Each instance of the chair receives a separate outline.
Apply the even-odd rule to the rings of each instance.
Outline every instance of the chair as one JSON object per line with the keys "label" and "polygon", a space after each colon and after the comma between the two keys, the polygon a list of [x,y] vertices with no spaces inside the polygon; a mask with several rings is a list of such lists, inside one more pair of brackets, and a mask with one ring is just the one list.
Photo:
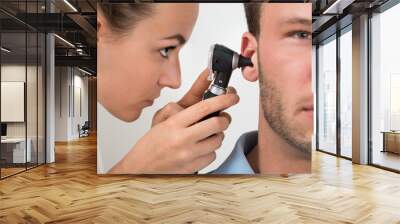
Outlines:
{"label": "chair", "polygon": [[89,135],[89,131],[90,127],[89,121],[85,121],[85,123],[80,127],[79,123],[78,126],[79,138],[82,137],[87,137]]}

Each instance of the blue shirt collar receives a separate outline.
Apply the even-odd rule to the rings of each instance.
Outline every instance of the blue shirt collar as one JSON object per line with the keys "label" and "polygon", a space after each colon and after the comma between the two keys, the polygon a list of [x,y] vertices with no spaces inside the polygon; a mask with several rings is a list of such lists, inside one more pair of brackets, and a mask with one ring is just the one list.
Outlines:
{"label": "blue shirt collar", "polygon": [[236,143],[234,149],[226,160],[217,169],[212,172],[214,174],[255,174],[248,161],[246,155],[251,152],[251,151],[258,143],[258,131],[252,131],[244,134],[240,136],[240,137]]}

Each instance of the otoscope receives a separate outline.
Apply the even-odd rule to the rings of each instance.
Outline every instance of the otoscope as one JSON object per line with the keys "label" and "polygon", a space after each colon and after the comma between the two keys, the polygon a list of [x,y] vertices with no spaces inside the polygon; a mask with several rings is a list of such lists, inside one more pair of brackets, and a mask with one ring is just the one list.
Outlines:
{"label": "otoscope", "polygon": [[[237,68],[242,68],[246,66],[253,66],[250,58],[245,57],[222,45],[218,44],[215,44],[210,47],[209,60],[208,64],[210,71],[208,78],[208,80],[212,81],[209,87],[203,95],[203,100],[225,94],[227,90],[228,84],[233,70]],[[200,121],[216,116],[221,112],[217,111],[206,116]],[[199,174],[196,171],[195,174]]]}
{"label": "otoscope", "polygon": [[[220,95],[225,94],[228,86],[229,81],[231,77],[232,71],[237,68],[242,68],[246,66],[253,66],[250,58],[245,57],[222,45],[218,44],[211,45],[209,56],[209,60],[208,64],[210,71],[208,78],[212,82],[209,87],[205,92],[203,96],[203,100]],[[219,115],[219,111],[213,113],[206,116],[203,120]]]}

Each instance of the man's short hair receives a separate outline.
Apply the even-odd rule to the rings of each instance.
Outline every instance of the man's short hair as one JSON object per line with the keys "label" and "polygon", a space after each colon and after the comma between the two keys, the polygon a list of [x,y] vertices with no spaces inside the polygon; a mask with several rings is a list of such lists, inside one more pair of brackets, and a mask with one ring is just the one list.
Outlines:
{"label": "man's short hair", "polygon": [[248,31],[253,34],[257,39],[260,33],[260,25],[261,11],[262,3],[280,3],[284,2],[291,3],[306,3],[311,1],[309,0],[293,0],[289,1],[275,0],[248,0],[248,3],[244,3],[244,6],[247,23],[248,27]]}
{"label": "man's short hair", "polygon": [[244,6],[247,23],[248,27],[248,31],[253,34],[256,38],[258,38],[260,31],[260,19],[261,15],[260,14],[262,3],[244,3]]}

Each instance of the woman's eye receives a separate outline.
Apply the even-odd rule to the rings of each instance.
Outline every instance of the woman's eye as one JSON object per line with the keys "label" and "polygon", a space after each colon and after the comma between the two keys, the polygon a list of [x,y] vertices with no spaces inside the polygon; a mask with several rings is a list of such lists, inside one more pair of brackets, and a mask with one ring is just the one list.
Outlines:
{"label": "woman's eye", "polygon": [[169,52],[176,47],[166,47],[168,48],[164,48],[160,50],[160,53],[162,57],[167,58],[168,58]]}

